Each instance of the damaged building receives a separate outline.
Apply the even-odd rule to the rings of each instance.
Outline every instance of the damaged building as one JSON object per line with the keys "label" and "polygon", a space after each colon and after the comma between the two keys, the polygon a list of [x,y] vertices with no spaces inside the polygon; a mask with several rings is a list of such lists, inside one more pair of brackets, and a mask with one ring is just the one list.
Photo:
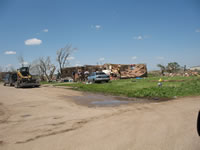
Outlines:
{"label": "damaged building", "polygon": [[[62,78],[70,77],[74,79],[76,81],[80,79],[81,80],[80,78],[84,78],[84,73],[87,72],[90,74],[91,72],[102,71],[109,75],[113,78],[119,78],[124,79],[140,77],[147,77],[147,69],[146,64],[109,64],[106,64],[102,65],[87,65],[83,66],[71,67],[63,68],[62,71]],[[81,75],[83,76],[80,76]]]}

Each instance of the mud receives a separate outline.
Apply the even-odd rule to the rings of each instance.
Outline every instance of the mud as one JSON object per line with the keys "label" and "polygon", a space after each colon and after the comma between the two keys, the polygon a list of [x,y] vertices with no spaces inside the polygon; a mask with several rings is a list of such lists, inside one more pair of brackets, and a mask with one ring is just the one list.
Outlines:
{"label": "mud", "polygon": [[61,97],[67,100],[70,99],[71,99],[71,101],[79,105],[81,105],[89,107],[116,107],[122,105],[127,105],[143,103],[161,102],[167,101],[171,99],[165,98],[150,98],[146,99],[138,98],[131,98],[118,96],[114,96],[99,94],[86,93],[80,96],[65,96]]}

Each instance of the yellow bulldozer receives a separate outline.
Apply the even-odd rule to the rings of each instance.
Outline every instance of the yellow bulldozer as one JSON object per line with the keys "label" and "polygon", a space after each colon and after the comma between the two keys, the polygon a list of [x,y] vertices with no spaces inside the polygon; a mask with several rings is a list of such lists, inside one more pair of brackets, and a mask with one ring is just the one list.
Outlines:
{"label": "yellow bulldozer", "polygon": [[13,84],[16,88],[25,87],[39,87],[40,85],[39,81],[35,79],[34,80],[32,76],[29,72],[29,68],[27,67],[22,67],[19,69],[17,69],[17,72],[7,73],[5,78],[4,81],[4,85],[5,85],[9,84],[7,85],[13,86]]}
{"label": "yellow bulldozer", "polygon": [[27,67],[22,67],[19,69],[17,69],[17,80],[14,85],[15,85],[16,88],[23,87],[39,87],[40,85],[39,81],[36,81],[38,80],[32,78],[32,76],[29,72],[29,68]]}

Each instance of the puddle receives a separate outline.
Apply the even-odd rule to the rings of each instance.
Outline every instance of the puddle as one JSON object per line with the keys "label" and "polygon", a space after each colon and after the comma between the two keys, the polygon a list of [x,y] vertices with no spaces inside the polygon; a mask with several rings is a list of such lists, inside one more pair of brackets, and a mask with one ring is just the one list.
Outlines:
{"label": "puddle", "polygon": [[147,103],[156,102],[160,102],[163,100],[157,99],[151,100],[147,99],[135,98],[131,98],[115,96],[109,96],[98,94],[84,93],[82,96],[62,96],[62,98],[64,97],[64,99],[69,100],[70,100],[75,103],[79,105],[83,105],[89,107],[114,107],[122,105],[130,105],[136,103]]}
{"label": "puddle", "polygon": [[103,101],[92,101],[91,103],[92,105],[101,106],[105,106],[103,107],[108,106],[118,106],[123,104],[127,104],[131,103],[131,101],[127,101],[117,100],[105,100]]}

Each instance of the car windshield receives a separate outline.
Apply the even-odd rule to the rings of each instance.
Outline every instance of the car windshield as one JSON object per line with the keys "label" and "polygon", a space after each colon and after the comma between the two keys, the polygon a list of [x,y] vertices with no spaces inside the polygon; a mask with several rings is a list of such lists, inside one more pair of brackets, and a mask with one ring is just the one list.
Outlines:
{"label": "car windshield", "polygon": [[96,75],[105,75],[105,73],[103,72],[100,72],[96,73]]}

